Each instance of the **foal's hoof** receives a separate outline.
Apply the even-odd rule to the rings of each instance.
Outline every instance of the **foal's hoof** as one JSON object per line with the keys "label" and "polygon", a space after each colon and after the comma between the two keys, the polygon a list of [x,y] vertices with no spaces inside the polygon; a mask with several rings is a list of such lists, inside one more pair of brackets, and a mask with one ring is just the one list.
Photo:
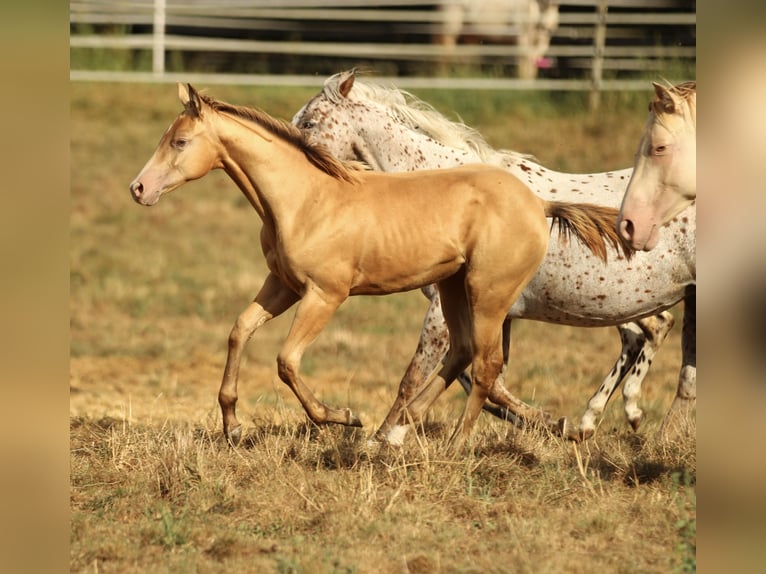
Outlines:
{"label": "foal's hoof", "polygon": [[361,421],[350,409],[346,409],[346,413],[347,419],[346,426],[357,427],[364,427]]}
{"label": "foal's hoof", "polygon": [[242,436],[242,429],[241,425],[229,431],[225,435],[229,444],[236,447],[240,444]]}
{"label": "foal's hoof", "polygon": [[627,420],[634,431],[637,431],[643,419],[643,414],[644,413],[640,414],[636,417],[629,419]]}

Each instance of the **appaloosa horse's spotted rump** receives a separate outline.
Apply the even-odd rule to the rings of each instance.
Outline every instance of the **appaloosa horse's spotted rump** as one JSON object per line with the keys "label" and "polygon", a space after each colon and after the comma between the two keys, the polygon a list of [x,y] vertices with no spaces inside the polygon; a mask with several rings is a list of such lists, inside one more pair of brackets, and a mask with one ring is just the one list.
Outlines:
{"label": "appaloosa horse's spotted rump", "polygon": [[[686,306],[683,337],[684,348],[696,348],[696,337],[692,322],[696,279],[696,206],[691,206],[668,224],[654,253],[638,253],[630,261],[613,247],[606,265],[576,243],[553,233],[543,265],[508,313],[508,319],[523,318],[577,326],[617,326],[623,342],[622,353],[596,393],[590,400],[577,434],[584,437],[593,435],[597,419],[622,379],[626,417],[635,429],[643,414],[637,403],[642,383],[654,355],[673,326],[673,316],[665,310],[684,299]],[[397,171],[443,168],[479,161],[502,167],[517,176],[541,197],[618,207],[631,176],[631,169],[591,174],[571,174],[552,171],[520,153],[492,149],[478,132],[464,125],[451,122],[426,103],[402,91],[356,80],[353,70],[328,78],[323,89],[296,114],[292,122],[342,159],[360,160],[376,170]],[[375,437],[384,441],[391,430],[404,422],[403,410],[449,345],[437,292],[433,290],[426,292],[431,301],[416,352],[401,383],[397,400]],[[492,392],[495,397],[506,397],[504,385],[496,384]],[[389,439],[401,440],[404,431],[397,429]],[[681,382],[688,381],[691,372],[682,369]],[[460,376],[464,388],[470,388],[470,381]]]}

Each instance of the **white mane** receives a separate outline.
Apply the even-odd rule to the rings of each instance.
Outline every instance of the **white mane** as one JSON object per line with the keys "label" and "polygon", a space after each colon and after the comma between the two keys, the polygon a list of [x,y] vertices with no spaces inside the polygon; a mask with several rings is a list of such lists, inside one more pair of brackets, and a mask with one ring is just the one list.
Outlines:
{"label": "white mane", "polygon": [[[508,150],[495,150],[478,131],[460,122],[453,122],[437,111],[434,107],[406,91],[391,87],[386,87],[357,79],[348,95],[349,99],[359,101],[371,101],[385,107],[389,114],[410,129],[417,131],[448,147],[474,153],[485,163],[497,163],[501,154],[507,160],[509,155],[517,159],[533,159],[531,156]],[[336,74],[327,80],[323,90],[326,97],[333,103],[339,103],[343,96],[338,92],[340,74]]]}

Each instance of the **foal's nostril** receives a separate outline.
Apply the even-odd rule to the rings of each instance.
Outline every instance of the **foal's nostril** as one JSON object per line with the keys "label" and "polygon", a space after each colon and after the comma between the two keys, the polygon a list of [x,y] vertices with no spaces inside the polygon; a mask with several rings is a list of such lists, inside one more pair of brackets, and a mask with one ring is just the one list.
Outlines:
{"label": "foal's nostril", "polygon": [[133,182],[130,186],[130,190],[133,197],[140,197],[143,191],[143,185],[139,182]]}

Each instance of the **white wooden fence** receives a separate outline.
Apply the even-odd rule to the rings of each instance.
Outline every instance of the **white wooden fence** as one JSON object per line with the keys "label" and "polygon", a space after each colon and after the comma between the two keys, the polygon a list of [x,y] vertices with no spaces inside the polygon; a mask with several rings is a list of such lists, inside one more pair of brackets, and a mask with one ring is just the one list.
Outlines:
{"label": "white wooden fence", "polygon": [[[151,51],[152,71],[87,69],[70,69],[71,81],[190,82],[214,84],[320,85],[326,76],[317,75],[184,72],[168,72],[165,58],[170,51],[245,54],[273,54],[364,61],[444,62],[447,55],[445,48],[430,41],[444,26],[444,11],[436,9],[437,5],[462,0],[442,0],[430,3],[413,0],[71,0],[70,5],[70,49]],[[682,0],[559,0],[559,6],[576,10],[558,12],[558,25],[544,56],[554,61],[566,60],[568,67],[579,71],[578,77],[525,79],[475,74],[471,77],[377,76],[380,81],[392,80],[401,88],[500,88],[505,89],[602,90],[647,89],[646,79],[610,78],[618,71],[643,71],[673,81],[691,78],[672,78],[673,67],[665,69],[668,62],[694,68],[696,61],[696,12],[673,9],[683,4]],[[480,63],[495,58],[523,57],[531,48],[511,43],[520,30],[508,25],[497,34],[507,36],[507,42],[459,44],[450,49],[448,56],[456,61]],[[382,33],[371,33],[368,40],[356,38],[345,42],[343,33],[332,39],[287,39],[331,22],[335,25],[381,27],[404,34],[413,41],[382,42]],[[663,45],[647,41],[647,31],[669,29],[686,31],[687,45]],[[256,39],[275,32],[283,32],[286,39]],[[642,6],[642,11],[619,12],[625,7]],[[180,30],[188,33],[169,34],[167,30]],[[525,23],[523,16],[515,18],[520,26]],[[463,33],[472,33],[469,22]]]}

